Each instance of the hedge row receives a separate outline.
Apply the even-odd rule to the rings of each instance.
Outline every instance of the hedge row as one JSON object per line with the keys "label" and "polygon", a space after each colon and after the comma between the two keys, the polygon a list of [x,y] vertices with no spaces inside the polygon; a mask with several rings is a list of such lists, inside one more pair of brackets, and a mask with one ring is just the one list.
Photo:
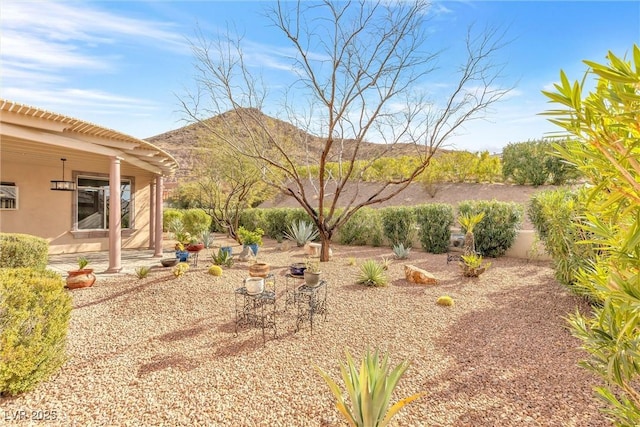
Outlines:
{"label": "hedge row", "polygon": [[[411,247],[417,237],[424,251],[432,253],[445,253],[449,245],[451,233],[450,229],[454,222],[454,211],[451,205],[443,204],[426,204],[410,207],[389,207],[377,209],[365,207],[356,212],[337,232],[336,239],[341,244],[350,245],[393,246],[401,243]],[[517,204],[494,201],[470,201],[459,204],[459,212],[485,212],[485,218],[477,227],[475,233],[477,250],[483,255],[493,257],[503,255],[515,240],[523,215],[523,207]],[[289,224],[296,220],[312,221],[303,208],[278,208],[268,209],[254,208],[244,211],[240,219],[240,224],[249,229],[262,228],[267,237],[278,239],[282,238]]]}

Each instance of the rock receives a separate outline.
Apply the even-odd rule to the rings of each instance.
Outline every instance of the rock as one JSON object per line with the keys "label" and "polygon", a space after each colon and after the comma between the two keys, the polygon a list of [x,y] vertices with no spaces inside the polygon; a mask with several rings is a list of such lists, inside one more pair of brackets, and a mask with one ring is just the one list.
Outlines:
{"label": "rock", "polygon": [[[321,252],[321,243],[307,242],[304,246],[304,250],[305,254],[312,256],[319,257]],[[334,254],[333,253],[331,248],[329,248],[329,255],[330,257]]]}
{"label": "rock", "polygon": [[406,280],[412,283],[432,285],[437,285],[437,278],[432,274],[425,270],[416,267],[412,265],[404,265]]}

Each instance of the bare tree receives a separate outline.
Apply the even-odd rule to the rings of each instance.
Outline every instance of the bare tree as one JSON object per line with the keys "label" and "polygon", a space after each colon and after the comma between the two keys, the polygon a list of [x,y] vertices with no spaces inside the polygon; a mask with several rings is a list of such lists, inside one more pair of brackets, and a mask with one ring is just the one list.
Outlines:
{"label": "bare tree", "polygon": [[[267,16],[291,45],[291,69],[295,76],[280,98],[281,111],[277,115],[305,132],[284,135],[274,132],[273,120],[262,113],[272,97],[260,75],[252,72],[252,67],[242,48],[243,39],[227,35],[210,41],[200,31],[192,44],[195,59],[197,91],[181,100],[185,112],[194,120],[207,124],[206,118],[217,115],[226,126],[210,126],[209,131],[221,143],[258,164],[265,182],[297,200],[315,222],[322,242],[321,261],[328,260],[330,242],[334,233],[360,208],[388,200],[400,193],[425,170],[437,149],[467,121],[481,117],[488,107],[509,92],[497,85],[501,69],[491,62],[496,51],[502,47],[501,37],[492,29],[476,37],[469,28],[466,41],[466,60],[449,74],[457,76],[448,93],[429,101],[425,88],[437,82],[430,81],[443,51],[427,52],[429,4],[423,1],[358,1],[336,2],[327,0],[320,2],[278,2],[273,4]],[[411,147],[421,161],[405,177],[388,179],[365,193],[361,186],[362,176],[374,161],[361,162],[368,140],[380,143],[379,158],[400,146]],[[317,166],[317,175],[309,177],[308,166]],[[329,162],[338,163],[337,171],[327,167]]]}

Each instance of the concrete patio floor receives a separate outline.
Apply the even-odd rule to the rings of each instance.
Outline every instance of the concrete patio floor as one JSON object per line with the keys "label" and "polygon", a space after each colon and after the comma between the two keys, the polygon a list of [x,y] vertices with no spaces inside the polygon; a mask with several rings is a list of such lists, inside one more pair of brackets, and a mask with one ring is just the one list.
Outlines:
{"label": "concrete patio floor", "polygon": [[94,268],[94,273],[98,276],[110,276],[116,274],[135,274],[135,270],[139,267],[144,266],[155,266],[160,265],[160,259],[165,258],[171,258],[175,257],[174,251],[165,249],[162,257],[154,257],[154,250],[136,249],[122,250],[121,261],[122,270],[118,273],[105,273],[109,265],[109,255],[108,251],[65,254],[53,255],[49,255],[48,269],[59,272],[64,278],[69,270],[76,270],[78,267],[78,258],[82,256],[86,257],[89,261],[88,268]]}

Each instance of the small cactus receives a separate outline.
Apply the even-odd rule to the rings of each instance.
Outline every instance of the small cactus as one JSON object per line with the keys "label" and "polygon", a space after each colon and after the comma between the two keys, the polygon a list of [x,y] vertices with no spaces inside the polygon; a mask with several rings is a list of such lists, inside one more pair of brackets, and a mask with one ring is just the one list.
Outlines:
{"label": "small cactus", "polygon": [[209,267],[208,272],[210,275],[217,276],[221,276],[223,271],[221,267],[217,265],[213,265]]}
{"label": "small cactus", "polygon": [[176,278],[183,276],[189,268],[189,265],[185,262],[179,262],[174,268],[172,272]]}
{"label": "small cactus", "polygon": [[454,299],[449,296],[445,296],[440,296],[437,300],[437,304],[443,306],[453,306],[454,304]]}

